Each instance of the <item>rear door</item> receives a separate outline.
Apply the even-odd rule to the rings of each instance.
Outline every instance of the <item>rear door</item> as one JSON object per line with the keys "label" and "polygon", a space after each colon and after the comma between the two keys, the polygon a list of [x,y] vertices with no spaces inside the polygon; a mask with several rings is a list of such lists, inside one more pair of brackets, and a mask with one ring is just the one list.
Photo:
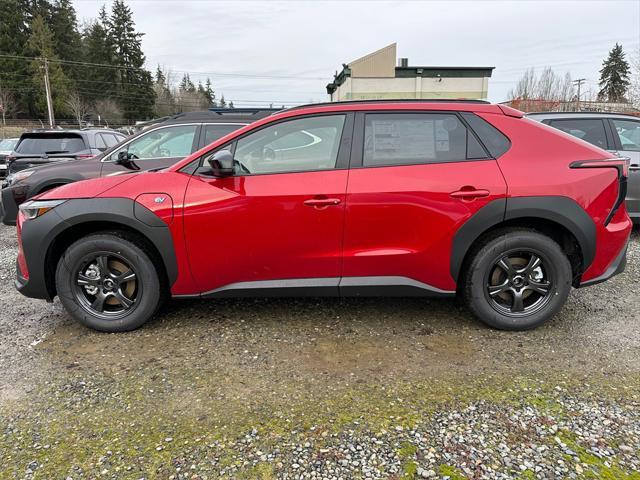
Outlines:
{"label": "rear door", "polygon": [[462,224],[487,203],[506,195],[506,185],[496,162],[471,131],[461,116],[454,112],[381,112],[377,113],[358,114],[352,152],[352,164],[348,181],[343,264],[343,279],[340,286],[375,285],[399,286],[418,281],[428,288],[448,291],[456,290],[450,271],[451,248],[454,235]]}
{"label": "rear door", "polygon": [[[102,160],[101,176],[129,173],[136,171],[166,168],[187,156],[197,149],[200,124],[181,124],[179,125],[161,126],[144,133],[125,143]],[[129,162],[122,163],[118,160],[120,152],[126,152],[130,158]]]}
{"label": "rear door", "polygon": [[627,209],[636,221],[640,220],[640,120],[630,119],[617,119],[613,118],[609,120],[615,137],[617,149],[620,155],[631,159],[631,163],[627,187]]}

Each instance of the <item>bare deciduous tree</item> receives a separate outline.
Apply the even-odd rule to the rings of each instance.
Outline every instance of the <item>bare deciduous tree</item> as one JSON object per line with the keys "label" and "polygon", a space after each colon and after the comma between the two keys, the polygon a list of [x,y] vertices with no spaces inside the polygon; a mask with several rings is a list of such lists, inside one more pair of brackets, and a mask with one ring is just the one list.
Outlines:
{"label": "bare deciduous tree", "polygon": [[65,102],[66,106],[70,109],[78,123],[79,127],[82,127],[82,123],[84,118],[89,112],[89,105],[84,98],[83,98],[76,92],[72,92],[67,98]]}
{"label": "bare deciduous tree", "polygon": [[0,84],[0,110],[2,117],[2,125],[5,126],[6,124],[6,116],[16,112],[17,107],[17,103],[14,97],[10,90],[4,89]]}
{"label": "bare deciduous tree", "polygon": [[634,107],[640,109],[640,46],[634,53],[631,57],[630,62],[632,71],[631,76],[631,82],[628,93],[630,101]]}
{"label": "bare deciduous tree", "polygon": [[575,97],[575,91],[570,74],[568,72],[563,76],[555,73],[550,67],[546,67],[538,77],[534,68],[527,69],[516,85],[509,93],[509,97],[513,104],[526,111],[555,110],[559,109],[564,110],[571,108],[571,102]]}

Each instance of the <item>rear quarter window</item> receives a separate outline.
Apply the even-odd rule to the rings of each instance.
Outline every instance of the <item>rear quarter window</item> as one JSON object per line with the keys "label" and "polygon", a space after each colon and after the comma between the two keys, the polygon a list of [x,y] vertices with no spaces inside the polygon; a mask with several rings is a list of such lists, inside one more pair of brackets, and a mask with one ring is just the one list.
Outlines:
{"label": "rear quarter window", "polygon": [[462,112],[461,115],[477,135],[488,151],[493,158],[498,158],[510,149],[511,144],[510,140],[505,135],[492,125],[490,123],[471,112]]}

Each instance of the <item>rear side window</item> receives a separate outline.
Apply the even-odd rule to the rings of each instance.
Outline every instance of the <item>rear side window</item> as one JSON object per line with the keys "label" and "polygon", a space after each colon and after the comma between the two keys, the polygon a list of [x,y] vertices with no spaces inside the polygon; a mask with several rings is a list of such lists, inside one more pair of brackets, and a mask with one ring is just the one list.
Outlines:
{"label": "rear side window", "polygon": [[501,132],[487,121],[472,113],[468,112],[462,112],[461,114],[464,119],[478,136],[493,158],[498,158],[508,150],[511,144],[509,139]]}
{"label": "rear side window", "polygon": [[22,138],[15,151],[22,154],[34,154],[36,155],[62,153],[74,153],[86,149],[83,139],[79,135],[59,134],[51,135],[27,136]]}
{"label": "rear side window", "polygon": [[559,119],[550,121],[551,126],[590,143],[604,149],[608,149],[608,145],[605,130],[604,122],[600,119]]}
{"label": "rear side window", "polygon": [[207,145],[232,132],[238,129],[244,125],[214,125],[205,125],[205,135],[203,145]]}
{"label": "rear side window", "polygon": [[108,148],[114,146],[124,139],[124,137],[117,137],[116,135],[108,133],[103,133],[102,136],[105,143]]}
{"label": "rear side window", "polygon": [[615,131],[620,139],[622,150],[627,151],[640,151],[640,121],[628,120],[621,120],[613,119],[612,121]]}
{"label": "rear side window", "polygon": [[365,118],[365,133],[363,159],[363,166],[381,166],[404,165],[455,161],[487,158],[487,154],[472,134],[455,114],[441,113],[395,113],[391,114],[367,114]]}

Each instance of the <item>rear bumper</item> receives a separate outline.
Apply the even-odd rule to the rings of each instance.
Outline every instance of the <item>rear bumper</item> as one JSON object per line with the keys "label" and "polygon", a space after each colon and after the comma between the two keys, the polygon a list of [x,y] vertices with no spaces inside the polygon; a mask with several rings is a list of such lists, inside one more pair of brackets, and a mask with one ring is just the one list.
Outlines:
{"label": "rear bumper", "polygon": [[595,285],[602,282],[606,281],[615,276],[623,272],[626,267],[627,259],[628,241],[617,256],[605,271],[604,273],[599,276],[589,280],[580,283],[579,288]]}

